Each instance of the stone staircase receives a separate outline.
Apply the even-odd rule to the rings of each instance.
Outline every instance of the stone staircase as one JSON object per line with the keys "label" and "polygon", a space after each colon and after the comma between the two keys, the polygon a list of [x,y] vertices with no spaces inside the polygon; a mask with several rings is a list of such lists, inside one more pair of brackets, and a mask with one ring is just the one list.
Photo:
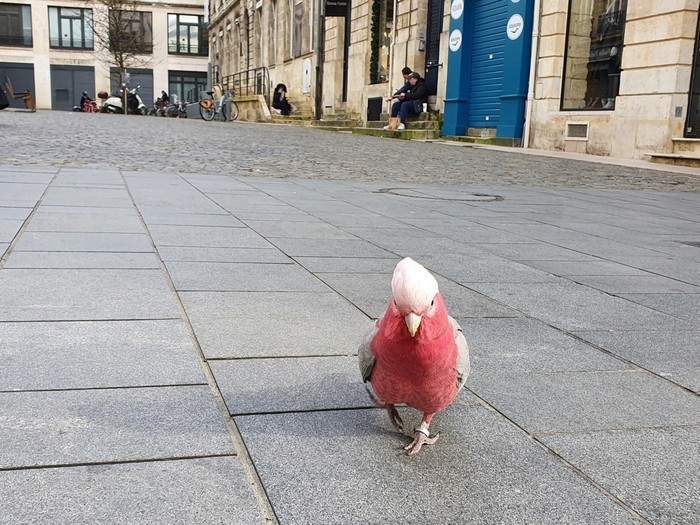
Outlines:
{"label": "stone staircase", "polygon": [[649,153],[650,161],[657,163],[700,168],[700,139],[694,138],[673,138],[673,153]]}
{"label": "stone staircase", "polygon": [[410,140],[433,140],[441,137],[439,114],[436,112],[429,112],[409,117],[405,130],[384,130],[383,128],[388,124],[389,114],[382,114],[381,120],[377,121],[368,121],[364,127],[356,127],[352,129],[353,134]]}
{"label": "stone staircase", "polygon": [[446,136],[445,138],[449,140],[474,144],[504,146],[513,147],[517,147],[521,145],[521,139],[509,139],[496,137],[496,128],[469,128],[466,135],[462,136]]}
{"label": "stone staircase", "polygon": [[336,111],[331,114],[327,114],[320,120],[315,120],[312,108],[307,104],[299,104],[293,100],[289,100],[298,110],[288,116],[283,116],[278,114],[272,113],[272,122],[275,123],[303,126],[332,131],[350,131],[361,123],[359,116],[342,111]]}

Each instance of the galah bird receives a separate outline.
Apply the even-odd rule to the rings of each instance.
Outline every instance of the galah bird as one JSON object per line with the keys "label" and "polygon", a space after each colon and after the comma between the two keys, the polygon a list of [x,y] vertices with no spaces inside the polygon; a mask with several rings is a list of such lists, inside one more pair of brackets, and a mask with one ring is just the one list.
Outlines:
{"label": "galah bird", "polygon": [[367,390],[378,405],[387,409],[391,421],[398,431],[403,432],[403,422],[396,409],[396,404],[405,404],[423,413],[422,422],[414,431],[413,441],[404,447],[409,455],[417,454],[424,445],[433,445],[440,435],[431,436],[429,428],[434,415],[452,403],[465,383],[470,371],[469,348],[458,323],[449,314],[436,280],[428,270],[410,258],[405,258],[396,265],[391,282],[392,295],[385,314],[379,319],[358,350],[360,368],[364,382],[370,382],[372,388]]}

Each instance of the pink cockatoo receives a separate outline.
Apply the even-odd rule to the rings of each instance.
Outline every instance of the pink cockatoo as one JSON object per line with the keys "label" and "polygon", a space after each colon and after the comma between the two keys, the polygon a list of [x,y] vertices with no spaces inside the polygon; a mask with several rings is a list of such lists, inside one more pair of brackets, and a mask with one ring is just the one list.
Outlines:
{"label": "pink cockatoo", "polygon": [[409,455],[417,454],[424,445],[432,445],[438,440],[438,435],[431,436],[429,428],[434,415],[452,403],[465,383],[470,371],[469,348],[458,323],[449,315],[435,278],[421,265],[408,257],[396,264],[391,283],[392,295],[386,311],[360,346],[358,353],[363,380],[372,384],[370,394],[379,405],[387,409],[392,423],[399,431],[403,431],[403,422],[395,408],[396,404],[405,404],[423,413],[422,422],[414,431],[413,441],[404,447]]}

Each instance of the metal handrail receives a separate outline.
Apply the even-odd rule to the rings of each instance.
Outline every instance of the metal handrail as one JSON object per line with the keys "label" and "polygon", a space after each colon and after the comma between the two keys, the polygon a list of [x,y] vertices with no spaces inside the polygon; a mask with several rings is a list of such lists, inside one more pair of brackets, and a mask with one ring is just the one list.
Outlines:
{"label": "metal handrail", "polygon": [[243,71],[222,78],[222,87],[224,91],[230,91],[237,96],[263,95],[268,106],[270,105],[270,81],[268,69],[265,67],[260,67]]}

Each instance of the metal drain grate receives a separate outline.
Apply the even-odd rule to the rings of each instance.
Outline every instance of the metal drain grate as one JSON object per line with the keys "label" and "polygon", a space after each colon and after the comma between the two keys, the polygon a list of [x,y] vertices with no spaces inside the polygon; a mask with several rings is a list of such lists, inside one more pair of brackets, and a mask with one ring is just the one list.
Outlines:
{"label": "metal drain grate", "polygon": [[432,200],[464,202],[494,202],[504,200],[504,197],[499,195],[479,193],[469,193],[449,192],[451,196],[446,196],[431,194],[423,190],[419,190],[411,188],[394,187],[396,188],[382,188],[374,192],[404,197]]}

